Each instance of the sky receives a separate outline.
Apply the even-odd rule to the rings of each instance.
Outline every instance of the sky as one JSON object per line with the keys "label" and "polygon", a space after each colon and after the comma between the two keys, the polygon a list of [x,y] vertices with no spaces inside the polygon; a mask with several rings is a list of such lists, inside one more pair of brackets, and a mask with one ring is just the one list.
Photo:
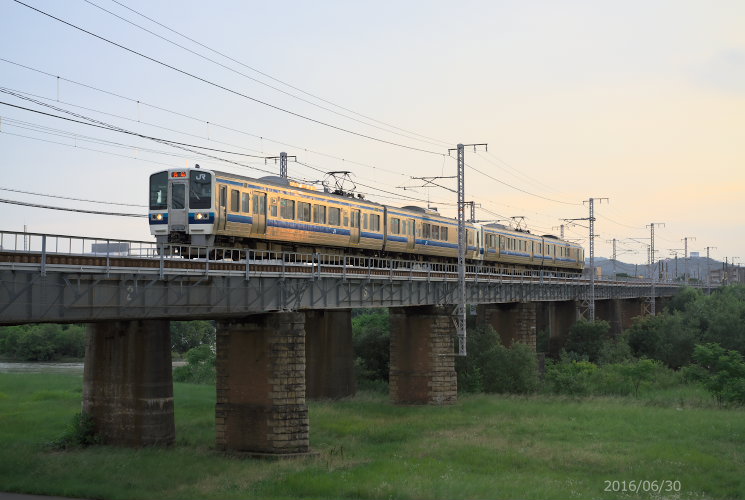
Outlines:
{"label": "sky", "polygon": [[[256,177],[278,172],[275,162],[258,158],[286,152],[298,158],[288,166],[291,178],[320,182],[328,171],[348,170],[366,198],[394,206],[429,205],[455,217],[455,178],[434,181],[448,188],[425,188],[413,177],[456,176],[455,155],[447,152],[458,144],[487,143],[489,148],[465,148],[465,195],[476,202],[479,221],[505,220],[538,234],[561,232],[588,248],[587,221],[564,222],[589,217],[586,199],[595,198],[595,256],[611,258],[614,238],[619,261],[646,263],[651,223],[655,223],[656,260],[682,251],[687,236],[689,249],[720,260],[745,257],[745,1],[660,1],[498,1],[252,2],[246,1],[22,0],[28,5],[61,19],[57,21],[14,0],[0,1],[0,102],[84,121],[92,118],[138,134],[227,151],[210,153],[212,158],[140,137],[89,126],[0,104],[0,199],[105,212],[146,213],[148,175],[160,169],[194,165]],[[79,213],[0,203],[1,230],[151,241],[146,219]],[[39,102],[85,116],[78,119]]]}

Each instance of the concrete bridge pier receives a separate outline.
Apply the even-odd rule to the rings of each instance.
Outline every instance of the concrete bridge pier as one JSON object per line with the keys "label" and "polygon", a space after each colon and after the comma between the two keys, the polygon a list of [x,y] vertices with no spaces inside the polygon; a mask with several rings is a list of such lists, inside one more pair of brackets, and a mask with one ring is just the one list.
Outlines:
{"label": "concrete bridge pier", "polygon": [[477,323],[491,325],[500,336],[502,344],[509,347],[516,342],[528,345],[535,350],[536,346],[537,312],[536,302],[514,302],[510,303],[484,304],[477,306]]}
{"label": "concrete bridge pier", "polygon": [[217,331],[217,362],[216,443],[218,449],[247,453],[262,456],[283,456],[307,453],[309,449],[309,428],[305,376],[306,368],[304,314],[293,312],[276,312],[256,315],[235,321],[219,321]]}
{"label": "concrete bridge pier", "polygon": [[356,392],[355,367],[355,358],[352,337],[351,310],[310,310],[305,312],[306,393],[307,399],[335,399],[353,396]]}
{"label": "concrete bridge pier", "polygon": [[417,306],[390,308],[390,361],[389,384],[391,399],[394,404],[420,404],[443,405],[456,403],[457,397],[457,378],[455,370],[454,342],[455,330],[451,314],[453,308],[438,306]]}
{"label": "concrete bridge pier", "polygon": [[549,352],[551,356],[558,356],[567,339],[570,329],[577,322],[578,314],[576,301],[556,301],[547,303],[549,322]]}
{"label": "concrete bridge pier", "polygon": [[175,441],[170,325],[168,320],[137,320],[133,321],[114,321],[90,324],[86,350],[84,369],[83,411],[92,417],[96,430],[105,444],[128,446],[170,445]]}

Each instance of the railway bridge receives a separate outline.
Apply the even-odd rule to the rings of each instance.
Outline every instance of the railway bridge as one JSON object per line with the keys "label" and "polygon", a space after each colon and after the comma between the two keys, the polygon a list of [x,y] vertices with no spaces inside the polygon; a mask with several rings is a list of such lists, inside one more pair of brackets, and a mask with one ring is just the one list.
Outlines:
{"label": "railway bridge", "polygon": [[[216,446],[222,450],[272,455],[300,454],[309,452],[309,425],[306,398],[340,398],[355,393],[351,319],[352,308],[390,307],[390,396],[395,404],[450,404],[457,400],[457,381],[455,372],[453,306],[458,300],[458,275],[456,265],[338,255],[284,253],[226,248],[192,248],[173,256],[170,248],[148,242],[0,231],[0,325],[52,322],[89,323],[84,375],[83,409],[92,416],[103,439],[110,444],[137,446],[174,443],[175,437],[169,320],[210,319],[217,320],[217,359]],[[508,273],[489,266],[467,266],[467,302],[477,321],[493,325],[506,345],[518,341],[536,347],[536,331],[549,330],[551,350],[558,350],[571,325],[585,314],[593,298],[597,318],[608,320],[616,333],[629,326],[633,317],[649,313],[651,301],[663,301],[676,293],[681,284],[634,279],[593,281],[575,275],[539,272]]]}

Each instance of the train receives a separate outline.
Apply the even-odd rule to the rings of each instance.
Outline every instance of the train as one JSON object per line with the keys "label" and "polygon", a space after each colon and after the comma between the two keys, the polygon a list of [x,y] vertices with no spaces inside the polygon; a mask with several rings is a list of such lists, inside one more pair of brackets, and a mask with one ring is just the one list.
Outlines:
{"label": "train", "polygon": [[[165,169],[152,174],[149,181],[149,224],[151,233],[158,243],[184,249],[188,245],[205,248],[224,247],[307,253],[331,253],[388,257],[421,261],[456,262],[458,255],[458,221],[441,215],[436,210],[415,206],[394,207],[367,200],[362,196],[300,183],[286,178],[271,176],[256,179],[219,171],[196,167]],[[466,258],[468,262],[491,264],[506,271],[539,269],[560,272],[581,273],[584,266],[584,250],[580,245],[549,235],[536,235],[524,230],[516,230],[497,223],[481,224],[470,222],[466,224],[467,238]]]}

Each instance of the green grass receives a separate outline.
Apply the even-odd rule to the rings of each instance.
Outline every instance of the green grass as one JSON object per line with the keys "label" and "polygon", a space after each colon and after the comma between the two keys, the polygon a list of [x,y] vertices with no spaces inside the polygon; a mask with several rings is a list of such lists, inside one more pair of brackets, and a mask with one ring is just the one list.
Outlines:
{"label": "green grass", "polygon": [[[382,393],[362,393],[354,399],[310,404],[311,445],[320,455],[310,458],[274,461],[234,458],[214,450],[214,386],[175,384],[177,442],[173,448],[123,449],[103,446],[62,452],[52,450],[47,443],[62,436],[81,405],[82,377],[69,375],[0,374],[0,467],[0,491],[7,491],[96,498],[487,498],[745,498],[745,410],[716,408],[700,389],[684,387],[628,398],[599,398],[467,396],[451,407],[393,407]],[[606,480],[680,480],[682,491],[659,494],[604,491]]]}

